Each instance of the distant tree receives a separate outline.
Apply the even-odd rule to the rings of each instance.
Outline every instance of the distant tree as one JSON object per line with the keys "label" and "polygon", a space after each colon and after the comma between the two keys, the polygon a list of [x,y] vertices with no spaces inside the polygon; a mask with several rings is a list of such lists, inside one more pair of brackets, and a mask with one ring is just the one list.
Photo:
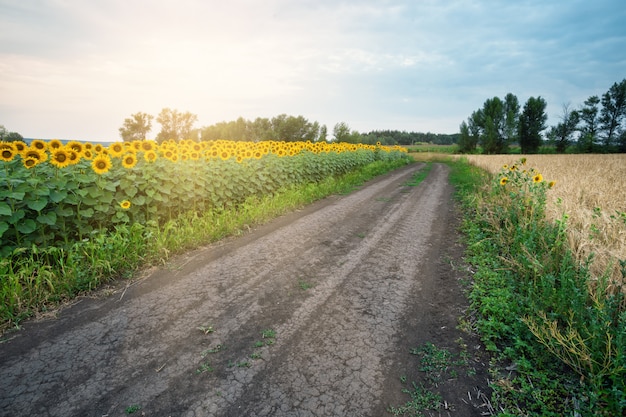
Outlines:
{"label": "distant tree", "polygon": [[507,145],[515,142],[519,140],[518,134],[519,128],[518,124],[519,120],[520,105],[517,97],[513,93],[509,93],[505,96],[504,103],[504,115],[505,117],[503,131],[503,136]]}
{"label": "distant tree", "polygon": [[573,140],[573,136],[578,129],[580,118],[579,112],[575,110],[571,110],[569,104],[564,104],[562,108],[562,114],[560,117],[560,121],[556,126],[552,126],[547,133],[548,139],[554,144],[557,153],[564,153]]}
{"label": "distant tree", "polygon": [[546,129],[547,114],[545,112],[547,104],[543,98],[539,97],[529,97],[519,118],[519,141],[522,153],[528,154],[533,153],[537,153],[542,143],[542,137],[541,132]]}
{"label": "distant tree", "polygon": [[484,104],[482,109],[475,113],[475,120],[482,130],[480,141],[484,153],[490,154],[505,153],[508,147],[507,139],[505,136],[505,114],[504,103],[498,96],[491,99],[487,99]]}
{"label": "distant tree", "polygon": [[272,128],[272,123],[269,118],[265,118],[257,117],[250,125],[251,136],[253,141],[257,141],[276,140],[276,136]]}
{"label": "distant tree", "polygon": [[19,133],[15,132],[11,132],[6,129],[4,125],[0,125],[0,141],[10,142],[19,141],[23,141],[24,138]]}
{"label": "distant tree", "polygon": [[350,128],[347,123],[343,122],[338,122],[333,129],[333,134],[335,141],[340,142],[348,142],[351,136],[351,132]]}
{"label": "distant tree", "polygon": [[316,122],[312,123],[302,116],[289,116],[285,114],[281,114],[271,119],[271,123],[274,133],[278,140],[290,142],[295,141],[315,141],[319,134],[319,124]]}
{"label": "distant tree", "polygon": [[458,142],[459,148],[459,153],[471,153],[475,152],[478,142],[478,136],[473,134],[472,133],[468,124],[464,120],[460,126],[460,138]]}
{"label": "distant tree", "polygon": [[606,150],[608,150],[617,144],[624,129],[623,123],[626,118],[626,78],[619,83],[614,83],[606,93],[602,97],[601,101],[602,107],[600,111],[599,122],[599,129],[602,134],[603,144]]}
{"label": "distant tree", "polygon": [[594,95],[588,98],[585,102],[579,113],[581,122],[580,131],[581,135],[580,135],[578,143],[580,151],[589,153],[593,152],[597,144],[599,128],[599,106],[600,101],[599,97]]}
{"label": "distant tree", "polygon": [[190,139],[194,124],[197,120],[197,115],[188,112],[182,113],[165,107],[159,114],[156,119],[162,126],[161,130],[155,139],[159,143],[169,140],[180,141],[178,140]]}
{"label": "distant tree", "polygon": [[125,119],[123,125],[119,130],[121,136],[124,142],[128,142],[136,140],[145,140],[152,127],[153,116],[142,112],[138,112]]}
{"label": "distant tree", "polygon": [[322,125],[320,128],[319,136],[317,140],[317,141],[322,142],[326,142],[327,140],[328,130],[326,125]]}

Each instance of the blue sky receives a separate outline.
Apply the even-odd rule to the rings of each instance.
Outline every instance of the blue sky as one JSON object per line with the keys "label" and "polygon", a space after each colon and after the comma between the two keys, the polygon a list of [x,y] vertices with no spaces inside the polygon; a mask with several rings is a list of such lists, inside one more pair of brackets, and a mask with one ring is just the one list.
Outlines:
{"label": "blue sky", "polygon": [[[531,96],[542,96],[548,103],[549,124],[557,123],[563,103],[577,108],[591,95],[602,95],[614,83],[626,78],[626,7],[623,0],[502,1],[340,0],[162,0],[0,0],[0,124],[27,137],[90,140],[120,140],[118,130],[124,119],[139,111],[156,115],[165,107],[198,114],[196,128],[241,117],[251,119],[281,114],[300,115],[331,128],[340,121],[361,133],[382,129],[443,133],[457,133],[459,125],[488,98],[514,93],[522,104]],[[161,127],[154,121],[152,137]]]}

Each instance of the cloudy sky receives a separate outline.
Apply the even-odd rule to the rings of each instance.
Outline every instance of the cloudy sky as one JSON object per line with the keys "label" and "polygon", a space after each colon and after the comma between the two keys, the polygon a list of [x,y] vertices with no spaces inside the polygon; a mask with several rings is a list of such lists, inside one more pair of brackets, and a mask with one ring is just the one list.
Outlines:
{"label": "cloudy sky", "polygon": [[[556,123],[564,102],[578,108],[588,96],[604,94],[613,83],[626,78],[626,9],[623,0],[438,0],[92,0],[0,0],[0,124],[29,138],[96,140],[120,140],[118,129],[126,118],[139,111],[156,115],[165,107],[198,114],[198,127],[239,118],[272,117],[282,113],[303,116],[331,128],[339,121],[362,133],[382,129],[445,133],[457,133],[459,124],[491,97],[513,92],[522,104],[531,96],[542,96],[548,103],[549,122]],[[161,127],[154,122],[152,137]]]}

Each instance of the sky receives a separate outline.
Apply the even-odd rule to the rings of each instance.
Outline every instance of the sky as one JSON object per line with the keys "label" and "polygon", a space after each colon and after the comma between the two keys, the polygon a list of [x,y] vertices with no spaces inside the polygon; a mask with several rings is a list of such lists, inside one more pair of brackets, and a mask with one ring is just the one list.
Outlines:
{"label": "sky", "polygon": [[[197,128],[240,118],[274,117],[280,114],[300,116],[327,126],[329,133],[339,121],[361,133],[386,129],[418,132],[457,133],[461,123],[488,98],[514,93],[522,106],[529,97],[542,96],[547,102],[548,124],[556,124],[565,103],[576,109],[591,95],[603,95],[613,83],[626,79],[626,7],[623,0],[440,0],[91,0],[0,0],[0,125],[27,138],[120,141],[119,130],[125,119],[140,111],[156,116],[165,107],[198,115]],[[150,136],[156,136],[161,127],[155,120]]]}

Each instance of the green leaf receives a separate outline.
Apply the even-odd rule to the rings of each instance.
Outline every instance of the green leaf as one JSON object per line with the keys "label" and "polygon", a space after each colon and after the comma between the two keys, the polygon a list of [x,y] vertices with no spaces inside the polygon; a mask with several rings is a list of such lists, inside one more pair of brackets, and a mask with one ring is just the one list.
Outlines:
{"label": "green leaf", "polygon": [[9,228],[9,224],[3,221],[1,221],[0,224],[0,238]]}
{"label": "green leaf", "polygon": [[45,199],[38,199],[36,200],[31,200],[26,203],[29,208],[38,212],[40,211],[47,205],[48,201]]}
{"label": "green leaf", "polygon": [[51,190],[49,197],[52,202],[57,203],[65,199],[68,195],[66,191],[62,190]]}
{"label": "green leaf", "polygon": [[90,218],[94,215],[94,210],[91,208],[86,208],[88,209],[78,210],[78,213],[81,217]]}
{"label": "green leaf", "polygon": [[40,223],[50,225],[55,225],[57,221],[57,216],[55,212],[49,212],[45,214],[41,214],[37,217],[37,221]]}
{"label": "green leaf", "polygon": [[20,233],[25,234],[29,234],[33,232],[37,229],[37,225],[35,221],[31,219],[27,219],[17,224],[17,229]]}
{"label": "green leaf", "polygon": [[8,204],[4,202],[0,202],[0,215],[9,216],[13,213],[12,212],[11,208]]}
{"label": "green leaf", "polygon": [[19,221],[25,217],[25,211],[20,209],[12,213],[10,217],[7,219],[8,223],[12,224],[16,224]]}
{"label": "green leaf", "polygon": [[132,201],[132,204],[135,205],[144,205],[146,202],[145,196],[141,196],[141,195],[139,196],[135,196]]}

